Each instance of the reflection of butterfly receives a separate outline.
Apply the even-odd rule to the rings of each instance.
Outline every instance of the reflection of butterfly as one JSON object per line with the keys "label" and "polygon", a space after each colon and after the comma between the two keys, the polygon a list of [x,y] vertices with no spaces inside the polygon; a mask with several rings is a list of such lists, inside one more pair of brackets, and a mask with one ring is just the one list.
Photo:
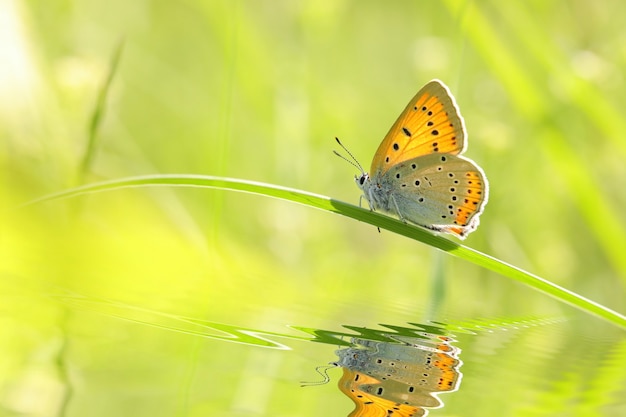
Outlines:
{"label": "reflection of butterfly", "polygon": [[342,392],[352,399],[356,406],[355,410],[348,417],[382,417],[386,416],[391,417],[404,417],[423,416],[428,412],[422,408],[407,404],[403,401],[396,401],[387,399],[382,396],[384,388],[375,389],[380,381],[372,377],[348,368],[344,368],[344,372],[339,384],[339,387]]}
{"label": "reflection of butterfly", "polygon": [[359,417],[424,416],[428,413],[425,408],[437,408],[444,405],[435,394],[457,390],[461,375],[458,369],[461,363],[457,356],[459,350],[448,344],[449,338],[439,337],[440,343],[433,347],[418,344],[374,342],[362,339],[352,339],[356,347],[338,350],[339,361],[335,364],[344,368],[344,372],[339,384],[340,390],[354,401],[356,407],[349,417]]}
{"label": "reflection of butterfly", "polygon": [[424,86],[411,101],[394,124],[380,145],[373,159],[370,172],[371,176],[360,167],[362,174],[355,178],[357,185],[362,189],[371,209],[394,214],[403,220],[437,231],[449,233],[463,239],[478,227],[480,215],[488,199],[488,184],[484,172],[470,159],[460,156],[466,150],[467,140],[463,119],[448,88],[440,80],[433,80]]}

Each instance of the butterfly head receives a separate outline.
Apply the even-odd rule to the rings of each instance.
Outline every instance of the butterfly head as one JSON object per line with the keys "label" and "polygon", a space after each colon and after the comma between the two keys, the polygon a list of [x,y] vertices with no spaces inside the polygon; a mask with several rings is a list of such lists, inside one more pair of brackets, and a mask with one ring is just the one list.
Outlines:
{"label": "butterfly head", "polygon": [[359,175],[355,175],[355,181],[358,187],[363,190],[368,182],[370,181],[370,177],[368,173],[364,172],[363,171],[359,177]]}

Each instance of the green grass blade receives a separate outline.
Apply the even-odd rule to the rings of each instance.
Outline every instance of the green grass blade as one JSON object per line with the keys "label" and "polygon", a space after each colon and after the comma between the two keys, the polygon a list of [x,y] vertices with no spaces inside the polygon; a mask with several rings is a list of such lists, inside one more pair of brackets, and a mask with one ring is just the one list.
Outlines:
{"label": "green grass blade", "polygon": [[27,203],[21,207],[89,193],[115,190],[120,188],[154,186],[171,186],[202,187],[251,193],[277,198],[340,214],[404,236],[441,250],[512,279],[590,314],[595,315],[615,325],[626,328],[626,316],[619,313],[535,275],[502,261],[433,233],[426,229],[406,224],[393,218],[324,196],[295,189],[251,181],[212,176],[173,174],[169,175],[153,175],[125,178],[81,186],[39,198]]}
{"label": "green grass blade", "polygon": [[120,41],[112,57],[108,75],[100,90],[92,116],[89,124],[87,145],[81,161],[78,176],[78,182],[83,183],[85,177],[91,168],[98,146],[97,140],[99,127],[105,110],[107,97],[109,92],[112,81],[117,70],[124,43]]}

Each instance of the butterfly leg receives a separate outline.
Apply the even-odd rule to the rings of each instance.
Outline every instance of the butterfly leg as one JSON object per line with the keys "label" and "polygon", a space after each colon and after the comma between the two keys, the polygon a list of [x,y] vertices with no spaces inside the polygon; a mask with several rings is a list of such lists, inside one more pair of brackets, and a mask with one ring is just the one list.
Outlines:
{"label": "butterfly leg", "polygon": [[[362,208],[362,199],[366,196],[362,194],[359,199],[359,207]],[[368,206],[370,207],[370,211],[374,212],[375,211],[373,205],[370,204],[368,200]],[[381,233],[380,227],[377,227],[378,232]]]}
{"label": "butterfly leg", "polygon": [[407,220],[403,217],[400,211],[397,203],[393,195],[390,195],[390,199],[391,199],[395,207],[398,217],[403,223],[408,224]]}
{"label": "butterfly leg", "polygon": [[[362,208],[362,201],[365,196],[365,195],[362,194],[359,199],[359,207]],[[368,205],[370,209],[370,211],[375,211],[372,205],[370,203],[369,205],[369,201],[368,201]],[[366,199],[367,201],[367,198]]]}

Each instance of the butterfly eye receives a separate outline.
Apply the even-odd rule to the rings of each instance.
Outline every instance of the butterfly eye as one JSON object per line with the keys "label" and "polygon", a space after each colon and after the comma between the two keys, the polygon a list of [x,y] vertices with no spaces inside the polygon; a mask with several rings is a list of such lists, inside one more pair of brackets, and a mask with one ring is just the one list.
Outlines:
{"label": "butterfly eye", "polygon": [[368,174],[362,174],[358,180],[360,185],[363,185],[368,178],[369,180],[369,178]]}

